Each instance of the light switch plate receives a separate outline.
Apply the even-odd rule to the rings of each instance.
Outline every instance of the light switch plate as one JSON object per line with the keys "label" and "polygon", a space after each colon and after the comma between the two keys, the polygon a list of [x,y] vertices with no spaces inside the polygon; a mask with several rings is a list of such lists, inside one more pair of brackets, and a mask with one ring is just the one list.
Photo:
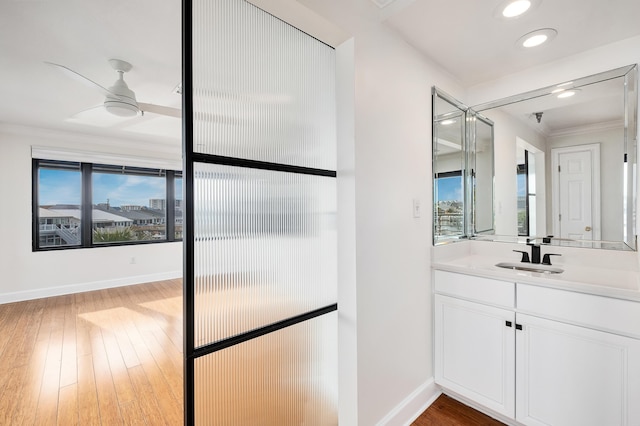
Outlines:
{"label": "light switch plate", "polygon": [[420,218],[421,216],[421,207],[420,200],[418,199],[413,199],[413,217],[416,218]]}

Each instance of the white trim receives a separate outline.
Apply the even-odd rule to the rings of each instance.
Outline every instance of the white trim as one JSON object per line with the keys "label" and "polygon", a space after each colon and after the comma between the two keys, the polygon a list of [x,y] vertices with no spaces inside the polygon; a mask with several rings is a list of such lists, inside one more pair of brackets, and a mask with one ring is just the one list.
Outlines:
{"label": "white trim", "polygon": [[588,124],[575,127],[562,129],[550,132],[547,136],[551,138],[555,137],[576,135],[587,134],[599,131],[604,131],[614,129],[622,129],[625,125],[624,120],[613,120],[613,121],[597,123]]}
{"label": "white trim", "polygon": [[387,414],[386,416],[376,423],[376,426],[410,425],[414,421],[442,394],[441,390],[435,383],[433,377],[421,385],[410,394]]}
{"label": "white trim", "polygon": [[163,159],[140,157],[110,153],[106,153],[54,147],[40,146],[31,146],[32,158],[51,160],[63,161],[86,162],[91,163],[128,166],[172,170],[182,170],[182,165],[181,161],[175,161],[167,159]]}
{"label": "white trim", "polygon": [[36,299],[84,292],[125,286],[165,280],[182,278],[182,270],[176,271],[135,276],[109,280],[90,282],[78,284],[48,288],[35,290],[31,290],[0,294],[0,305],[10,303]]}
{"label": "white trim", "polygon": [[56,129],[16,124],[0,123],[0,133],[41,139],[53,142],[59,142],[64,144],[75,143],[94,145],[103,145],[111,149],[131,149],[131,147],[142,150],[157,153],[165,154],[178,158],[182,156],[182,144],[181,140],[174,140],[170,138],[153,137],[152,141],[147,138],[137,138],[132,135],[128,138],[124,135],[114,136],[106,136],[102,134],[84,133],[77,131]]}

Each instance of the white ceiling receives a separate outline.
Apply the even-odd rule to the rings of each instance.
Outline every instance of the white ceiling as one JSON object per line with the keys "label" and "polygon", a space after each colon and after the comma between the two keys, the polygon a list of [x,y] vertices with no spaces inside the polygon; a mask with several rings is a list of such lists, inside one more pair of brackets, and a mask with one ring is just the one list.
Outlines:
{"label": "white ceiling", "polygon": [[[124,77],[141,102],[180,107],[182,99],[171,91],[181,80],[181,0],[112,0],[108,1],[66,0],[0,0],[0,77],[4,83],[0,89],[0,122],[105,135],[125,135],[129,139],[155,140],[164,143],[175,143],[180,141],[180,120],[155,116],[149,114],[100,128],[92,118],[69,121],[78,112],[100,104],[104,98],[100,93],[71,79],[43,62],[47,61],[63,64],[105,86],[110,86],[117,77],[107,62],[112,57],[133,63],[133,70]],[[599,46],[640,34],[640,0],[544,0],[529,14],[512,21],[494,18],[494,10],[501,0],[398,0],[381,9],[370,0],[255,0],[256,3],[276,4],[282,10],[299,11],[304,5],[324,17],[325,21],[314,23],[321,26],[332,23],[348,34],[366,26],[382,22],[452,74],[467,87]],[[515,48],[515,40],[528,31],[551,26],[559,31],[551,44],[529,51]]]}
{"label": "white ceiling", "polygon": [[[180,140],[181,120],[150,114],[112,122],[108,113],[101,109],[91,114],[75,114],[102,103],[104,97],[100,92],[69,77],[43,61],[62,64],[106,87],[112,86],[118,76],[108,63],[109,58],[122,59],[131,63],[134,68],[124,76],[130,88],[134,90],[138,101],[175,107],[181,107],[181,97],[171,92],[181,79],[181,0],[117,0],[103,1],[69,0],[49,1],[27,0],[0,0],[0,79],[3,83],[0,89],[0,122],[107,136],[116,136],[174,144]],[[67,120],[75,116],[73,123]]]}
{"label": "white ceiling", "polygon": [[[388,18],[386,22],[402,35],[405,39],[455,76],[466,87],[491,80],[600,46],[639,35],[640,0],[541,0],[537,7],[518,18],[510,20],[496,18],[493,13],[503,0],[413,0],[410,4]],[[525,34],[541,28],[555,28],[559,33],[549,44],[525,50],[516,46],[516,41]]]}

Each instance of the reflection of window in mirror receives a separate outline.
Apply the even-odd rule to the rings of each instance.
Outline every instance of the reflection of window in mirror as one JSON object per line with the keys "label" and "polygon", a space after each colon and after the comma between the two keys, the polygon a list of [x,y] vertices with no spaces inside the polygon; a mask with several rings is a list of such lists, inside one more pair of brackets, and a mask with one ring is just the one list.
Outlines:
{"label": "reflection of window in mirror", "polygon": [[463,181],[462,170],[443,172],[435,174],[435,198],[437,213],[435,216],[436,224],[436,234],[442,236],[462,234],[464,225],[463,198]]}
{"label": "reflection of window in mirror", "polygon": [[517,194],[518,236],[536,236],[536,193],[535,172],[536,168],[534,155],[530,155],[529,151],[519,147],[518,150],[517,178]]}

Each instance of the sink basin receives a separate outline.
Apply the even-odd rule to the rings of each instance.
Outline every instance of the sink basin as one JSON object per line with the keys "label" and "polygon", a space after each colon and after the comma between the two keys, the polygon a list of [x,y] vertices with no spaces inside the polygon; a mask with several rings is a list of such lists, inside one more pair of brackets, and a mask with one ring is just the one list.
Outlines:
{"label": "sink basin", "polygon": [[542,273],[552,274],[556,274],[564,272],[564,270],[560,268],[549,265],[526,263],[506,262],[502,262],[495,265],[495,266],[507,269],[521,270],[524,271]]}

